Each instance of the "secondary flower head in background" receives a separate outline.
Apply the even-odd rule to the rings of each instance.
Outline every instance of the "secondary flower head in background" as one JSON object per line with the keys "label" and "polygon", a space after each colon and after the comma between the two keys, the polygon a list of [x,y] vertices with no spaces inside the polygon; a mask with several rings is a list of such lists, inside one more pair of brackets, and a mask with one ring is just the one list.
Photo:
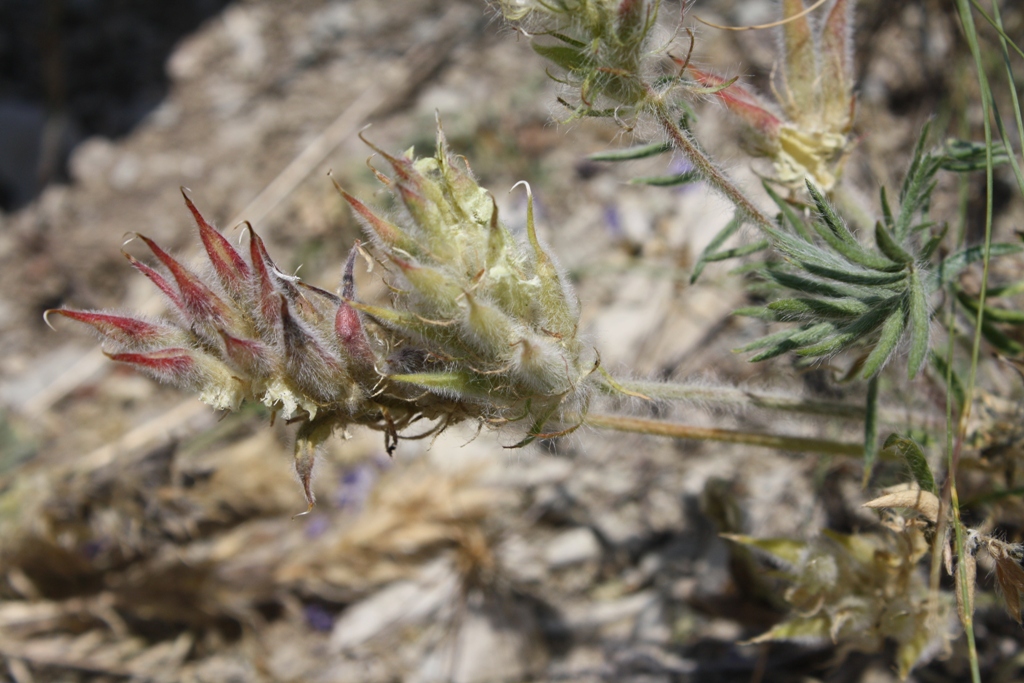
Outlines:
{"label": "secondary flower head in background", "polygon": [[149,238],[138,234],[160,264],[157,269],[125,253],[128,260],[157,286],[169,303],[175,320],[152,320],[111,311],[47,310],[89,325],[102,335],[112,360],[128,363],[159,380],[199,393],[200,399],[218,409],[236,410],[244,400],[261,402],[286,418],[300,423],[295,455],[297,470],[312,508],[311,476],[317,446],[338,428],[361,424],[384,432],[389,451],[405,428],[421,420],[434,420],[428,435],[467,418],[494,425],[522,422],[528,426],[525,442],[542,435],[547,423],[582,419],[588,402],[589,378],[596,367],[596,354],[578,339],[578,304],[564,274],[538,241],[529,203],[526,238],[517,240],[500,222],[493,198],[449,150],[439,130],[436,156],[422,159],[384,154],[395,176],[377,175],[404,204],[405,218],[393,224],[341,189],[368,232],[392,294],[390,307],[356,302],[353,274],[359,244],[347,258],[339,294],[311,286],[277,268],[254,229],[247,223],[248,255],[241,254],[202,215],[185,195],[212,269],[196,270],[176,260]]}
{"label": "secondary flower head in background", "polygon": [[[790,19],[782,26],[781,61],[775,72],[775,103],[768,102],[751,91],[736,84],[721,88],[727,81],[719,76],[690,67],[689,71],[697,81],[710,88],[720,88],[713,94],[744,123],[755,142],[756,152],[772,159],[777,180],[793,187],[800,187],[809,179],[825,192],[832,189],[840,176],[843,164],[852,144],[850,136],[855,109],[854,81],[851,40],[851,12],[856,0],[836,0],[819,26],[815,26],[807,15]],[[783,0],[782,6],[785,17],[794,17],[804,11],[803,0]]]}

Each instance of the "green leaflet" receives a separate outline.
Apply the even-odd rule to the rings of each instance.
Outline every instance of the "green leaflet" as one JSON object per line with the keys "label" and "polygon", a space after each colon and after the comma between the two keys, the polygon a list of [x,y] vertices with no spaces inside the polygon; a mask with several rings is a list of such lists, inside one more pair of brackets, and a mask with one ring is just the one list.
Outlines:
{"label": "green leaflet", "polygon": [[865,361],[861,372],[862,378],[869,379],[874,378],[888,360],[903,334],[906,322],[905,310],[901,307],[891,313],[883,324],[879,339]]}
{"label": "green leaflet", "polygon": [[767,240],[759,240],[749,244],[718,252],[709,255],[705,257],[705,261],[711,262],[715,262],[733,258],[741,257],[767,249],[771,245]]}
{"label": "green leaflet", "polygon": [[812,345],[836,331],[835,325],[831,323],[819,323],[819,324],[789,332],[788,336],[783,338],[772,348],[762,352],[751,359],[752,363],[777,356],[790,350],[798,349]]}
{"label": "green leaflet", "polygon": [[617,162],[641,159],[659,155],[671,151],[672,147],[670,143],[653,143],[651,144],[636,146],[624,149],[592,154],[587,157],[590,161],[611,162]]}
{"label": "green leaflet", "polygon": [[[929,282],[929,289],[934,290],[946,285],[964,269],[971,264],[982,260],[984,256],[984,245],[976,245],[951,255],[942,260],[937,268],[931,276],[931,282]],[[992,243],[991,248],[991,256],[1000,256],[1022,252],[1022,245],[1010,243]]]}
{"label": "green leaflet", "polygon": [[876,243],[881,251],[891,260],[900,264],[908,264],[914,262],[914,257],[901,247],[881,222],[876,222],[875,231]]}
{"label": "green leaflet", "polygon": [[901,282],[906,278],[906,274],[902,272],[889,274],[858,270],[824,266],[811,262],[802,262],[800,263],[809,273],[851,284],[871,285],[891,285]]}
{"label": "green leaflet", "polygon": [[767,182],[763,182],[763,186],[766,192],[779,208],[781,216],[793,231],[802,237],[806,242],[812,242],[813,240],[804,220],[796,212],[790,204],[779,196]]}
{"label": "green leaflet", "polygon": [[849,285],[810,278],[774,267],[770,263],[764,274],[782,286],[804,293],[836,298],[848,297],[866,301],[871,300],[878,300],[878,295],[869,288]]}
{"label": "green leaflet", "polygon": [[829,300],[810,298],[792,298],[790,299],[781,299],[768,304],[768,309],[782,316],[791,316],[791,319],[797,319],[801,316],[810,315],[822,315],[832,317],[840,317],[859,316],[868,312],[870,308],[867,304],[856,299],[846,298]]}
{"label": "green leaflet", "polygon": [[[941,169],[956,172],[970,172],[984,170],[986,166],[986,145],[982,142],[974,142],[962,140],[950,140],[945,143],[943,157],[941,163]],[[992,146],[993,166],[1000,166],[1009,162],[1010,158],[1004,143],[995,141]]]}
{"label": "green leaflet", "polygon": [[[890,317],[890,306],[876,306],[867,313],[855,319],[838,330],[837,334],[818,343],[806,346],[797,351],[798,355],[809,357],[814,357],[833,354],[849,346],[860,339],[864,338],[881,325]],[[895,314],[901,316],[900,308],[897,308]]]}
{"label": "green leaflet", "polygon": [[886,440],[883,445],[883,451],[890,451],[899,456],[906,464],[912,475],[922,490],[938,495],[938,490],[933,475],[922,450],[916,442],[909,438],[893,432]]}
{"label": "green leaflet", "polygon": [[911,335],[911,347],[908,360],[908,378],[914,379],[927,355],[930,335],[930,313],[924,288],[917,271],[912,269],[909,280],[909,319]]}
{"label": "green leaflet", "polygon": [[[1005,323],[1013,325],[1020,325],[1024,324],[1024,312],[1014,310],[997,308],[987,305],[984,308],[985,319],[997,322]],[[957,292],[957,299],[962,305],[976,315],[979,307],[979,302],[966,293],[961,290]],[[992,296],[992,292],[988,293]]]}
{"label": "green leaflet", "polygon": [[659,187],[670,187],[689,184],[700,181],[701,177],[700,173],[694,170],[691,170],[680,174],[669,176],[637,177],[630,180],[628,184],[637,185],[647,185]]}
{"label": "green leaflet", "polygon": [[737,215],[732,218],[715,236],[703,250],[694,266],[689,283],[693,284],[699,277],[710,258],[729,238],[739,230],[743,223],[741,219]]}

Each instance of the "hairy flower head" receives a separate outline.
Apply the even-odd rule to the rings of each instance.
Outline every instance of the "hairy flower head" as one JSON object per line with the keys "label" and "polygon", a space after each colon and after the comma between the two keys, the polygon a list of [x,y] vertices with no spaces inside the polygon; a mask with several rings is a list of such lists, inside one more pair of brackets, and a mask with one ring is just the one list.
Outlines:
{"label": "hairy flower head", "polygon": [[405,206],[404,219],[392,223],[339,187],[366,230],[392,293],[389,306],[357,301],[353,275],[359,244],[349,254],[338,293],[317,288],[279,270],[259,236],[247,222],[248,249],[240,252],[204,218],[186,194],[185,201],[195,220],[211,268],[200,271],[178,261],[145,235],[134,236],[150,249],[157,265],[150,265],[125,252],[130,263],[152,281],[166,298],[175,320],[153,320],[113,312],[54,309],[46,312],[90,325],[102,337],[112,360],[126,363],[163,382],[199,393],[200,399],[218,409],[235,410],[245,401],[261,402],[287,419],[302,423],[295,448],[296,467],[312,508],[311,477],[317,446],[337,428],[362,424],[383,431],[390,451],[406,427],[421,420],[434,420],[426,435],[468,418],[495,425],[522,422],[528,427],[523,443],[545,434],[546,424],[581,419],[588,403],[589,379],[597,364],[596,354],[578,338],[578,302],[565,276],[537,238],[530,199],[525,239],[516,238],[500,221],[492,195],[478,185],[464,163],[451,154],[439,130],[436,156],[420,159],[378,151],[391,165],[394,177],[378,176]]}

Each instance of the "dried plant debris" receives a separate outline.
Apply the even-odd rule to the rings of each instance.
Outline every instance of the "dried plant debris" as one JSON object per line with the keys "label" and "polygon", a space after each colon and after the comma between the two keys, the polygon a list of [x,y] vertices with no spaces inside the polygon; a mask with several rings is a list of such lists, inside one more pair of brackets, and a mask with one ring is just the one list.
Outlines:
{"label": "dried plant debris", "polygon": [[761,552],[775,567],[777,575],[787,584],[785,599],[794,614],[750,642],[785,641],[835,643],[843,649],[876,652],[891,638],[897,643],[896,663],[901,678],[906,678],[913,667],[947,650],[954,634],[950,620],[949,600],[934,604],[925,578],[918,564],[930,549],[920,529],[909,527],[901,532],[847,535],[825,530],[821,537],[807,542],[784,539],[756,539],[734,534],[725,537]]}

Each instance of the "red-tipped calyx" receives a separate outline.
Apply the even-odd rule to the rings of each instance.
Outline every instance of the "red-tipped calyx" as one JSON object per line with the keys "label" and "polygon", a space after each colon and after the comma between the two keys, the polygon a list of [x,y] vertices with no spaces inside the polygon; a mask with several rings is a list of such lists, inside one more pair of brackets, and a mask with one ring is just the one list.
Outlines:
{"label": "red-tipped calyx", "polygon": [[334,400],[344,387],[347,377],[341,362],[331,354],[313,334],[292,314],[286,297],[278,294],[286,370],[289,376],[304,392],[322,402],[328,402]]}
{"label": "red-tipped calyx", "polygon": [[363,224],[386,245],[407,248],[409,241],[403,231],[397,226],[376,215],[373,211],[362,202],[344,190],[332,179],[337,190],[353,209]]}
{"label": "red-tipped calyx", "polygon": [[260,341],[239,338],[232,335],[223,330],[217,329],[224,342],[225,352],[229,360],[248,375],[259,378],[264,378],[270,374],[272,368],[272,364],[268,347]]}
{"label": "red-tipped calyx", "polygon": [[250,277],[250,270],[248,265],[227,239],[204,218],[186,193],[184,188],[180,188],[186,204],[192,214],[198,227],[201,239],[210,260],[221,282],[229,292],[238,293],[243,291]]}
{"label": "red-tipped calyx", "polygon": [[[767,139],[773,141],[777,140],[783,122],[768,109],[767,105],[758,97],[749,91],[734,83],[718,90],[713,93],[729,110],[739,117],[752,129]],[[690,67],[689,71],[698,83],[708,88],[718,88],[724,85],[727,81],[719,76]]]}
{"label": "red-tipped calyx", "polygon": [[195,323],[213,322],[222,325],[228,324],[231,318],[230,309],[201,279],[169,255],[152,240],[144,235],[136,234],[168,270],[175,281],[184,310]]}
{"label": "red-tipped calyx", "polygon": [[275,284],[281,280],[277,275],[277,269],[266,250],[263,241],[247,221],[246,225],[250,238],[250,257],[253,267],[258,299],[263,322],[268,328],[276,327],[280,317],[280,303],[278,299],[278,290]]}
{"label": "red-tipped calyx", "polygon": [[70,309],[51,309],[44,312],[44,318],[49,326],[49,315],[58,314],[76,321],[88,324],[105,337],[128,348],[139,349],[149,346],[166,344],[178,336],[177,330],[169,325],[150,322],[136,318],[95,311],[81,311]]}
{"label": "red-tipped calyx", "polygon": [[171,348],[143,353],[136,352],[107,354],[112,360],[132,365],[146,372],[161,381],[178,386],[185,386],[191,384],[194,379],[197,364],[192,351],[184,348]]}
{"label": "red-tipped calyx", "polygon": [[354,265],[359,246],[358,240],[350,253],[344,268],[342,282],[342,302],[337,311],[335,319],[335,330],[342,349],[353,359],[372,364],[373,360],[373,355],[361,323],[358,313],[350,304],[355,295],[354,274]]}
{"label": "red-tipped calyx", "polygon": [[151,267],[139,261],[130,254],[122,250],[122,253],[129,261],[132,266],[151,280],[181,313],[187,315],[188,312],[178,292],[161,274]]}

